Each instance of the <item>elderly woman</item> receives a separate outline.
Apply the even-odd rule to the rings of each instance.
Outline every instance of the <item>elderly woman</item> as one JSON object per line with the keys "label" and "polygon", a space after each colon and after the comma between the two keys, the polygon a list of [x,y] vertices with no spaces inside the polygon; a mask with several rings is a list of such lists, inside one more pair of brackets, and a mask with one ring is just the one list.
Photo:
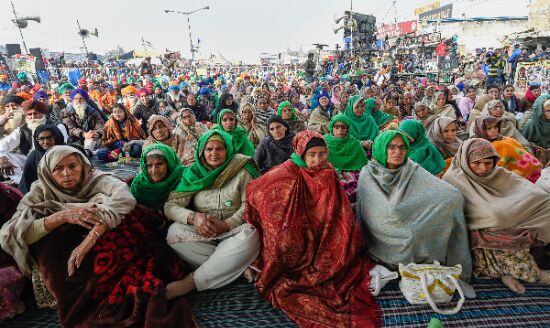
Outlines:
{"label": "elderly woman", "polygon": [[422,123],[427,132],[431,127],[436,118],[438,118],[438,117],[432,109],[428,106],[422,103],[419,103],[415,104],[414,109],[413,118],[418,121]]}
{"label": "elderly woman", "polygon": [[393,130],[397,129],[400,121],[396,116],[392,115],[381,109],[383,105],[382,101],[377,98],[371,98],[366,100],[365,105],[366,103],[366,113],[372,116],[377,125],[380,131]]}
{"label": "elderly woman", "polygon": [[357,197],[357,217],[364,223],[366,239],[369,241],[366,247],[369,254],[391,268],[396,268],[399,263],[430,263],[436,260],[449,266],[462,264],[462,279],[467,282],[471,273],[471,259],[468,244],[467,230],[463,212],[464,200],[459,191],[437,178],[414,162],[408,159],[410,148],[408,137],[402,132],[393,130],[384,132],[376,138],[373,147],[373,159],[362,169],[359,179]]}
{"label": "elderly woman", "polygon": [[293,142],[294,152],[290,160],[251,182],[247,189],[245,220],[254,226],[260,233],[263,242],[261,257],[252,267],[259,270],[256,286],[260,294],[301,326],[314,327],[320,326],[375,327],[379,314],[378,308],[368,290],[370,280],[369,271],[375,264],[361,255],[364,244],[359,223],[355,220],[352,209],[336,172],[328,161],[327,145],[321,135],[312,131],[305,131],[297,134]]}
{"label": "elderly woman", "polygon": [[177,155],[173,149],[161,143],[156,143],[150,145],[144,149],[140,162],[141,171],[134,177],[131,186],[131,192],[139,204],[155,210],[162,210],[169,195],[176,187],[180,182],[184,169]]}
{"label": "elderly woman", "polygon": [[542,164],[536,158],[523,148],[521,144],[512,138],[500,135],[502,121],[494,117],[490,116],[483,118],[477,118],[474,124],[474,136],[477,138],[482,138],[491,142],[500,158],[497,165],[505,168],[535,183],[541,174]]}
{"label": "elderly woman", "polygon": [[56,145],[61,145],[65,144],[63,135],[57,126],[53,124],[46,124],[44,125],[39,125],[34,132],[34,149],[29,154],[25,162],[21,179],[18,186],[19,190],[24,194],[28,193],[32,183],[38,179],[38,174],[37,172],[39,164],[46,151]]}
{"label": "elderly woman", "polygon": [[460,147],[448,171],[443,179],[461,191],[465,199],[464,211],[470,232],[470,239],[473,257],[473,272],[476,277],[485,278],[500,278],[507,287],[518,293],[523,293],[526,289],[518,280],[550,284],[550,274],[539,269],[530,251],[531,246],[548,244],[550,240],[550,195],[530,182],[507,170],[496,165],[500,158],[491,143],[484,139],[474,138],[465,141]]}
{"label": "elderly woman", "polygon": [[238,119],[238,126],[242,127],[247,133],[250,140],[255,148],[267,135],[267,128],[263,125],[258,123],[254,110],[252,103],[246,100],[242,102],[239,108]]}
{"label": "elderly woman", "polygon": [[272,168],[288,160],[293,152],[292,143],[295,133],[290,130],[290,128],[285,120],[278,116],[273,116],[268,121],[269,135],[262,140],[255,152],[254,158],[259,167],[262,174],[268,171]]}
{"label": "elderly woman", "polygon": [[[369,148],[373,141],[379,133],[378,126],[372,116],[365,112],[366,108],[365,103],[365,99],[359,96],[352,96],[349,100],[344,114],[348,117],[350,125],[349,126],[349,131],[353,137],[359,140],[364,148]],[[375,102],[373,98],[369,98],[369,103]]]}
{"label": "elderly woman", "polygon": [[442,154],[445,161],[445,166],[443,173],[447,170],[451,163],[452,159],[461,143],[461,140],[457,137],[458,125],[457,121],[451,118],[445,117],[438,117],[433,123],[431,127],[428,131],[427,136],[431,144],[433,144]]}
{"label": "elderly woman", "polygon": [[328,152],[328,160],[334,167],[338,173],[342,182],[347,195],[353,205],[355,204],[356,198],[357,183],[360,170],[368,161],[366,154],[360,142],[348,132],[351,124],[349,119],[345,114],[340,114],[333,117],[329,126],[331,133],[324,136],[327,144]]}
{"label": "elderly woman", "polygon": [[[500,120],[500,133],[504,136],[510,137],[514,139],[520,143],[524,147],[528,147],[529,143],[527,139],[521,134],[517,128],[517,122],[513,113],[505,112],[504,109],[504,105],[501,100],[490,100],[484,107],[482,112],[481,112],[480,118],[492,117],[496,118]],[[474,136],[475,122],[470,127],[470,132],[469,130],[470,137]]]}
{"label": "elderly woman", "polygon": [[311,112],[308,123],[307,129],[313,131],[317,132],[324,135],[329,133],[329,126],[332,116],[336,114],[330,100],[330,96],[327,91],[321,90],[317,96],[318,100],[318,107]]}
{"label": "elderly woman", "polygon": [[304,121],[296,115],[296,109],[292,106],[290,102],[286,101],[282,101],[278,106],[277,115],[281,117],[286,121],[290,128],[292,132],[296,133],[302,131],[306,130],[306,127]]}
{"label": "elderly woman", "polygon": [[237,125],[237,121],[236,114],[229,109],[225,109],[218,113],[217,121],[217,125],[214,129],[225,132],[230,135],[233,143],[235,153],[239,153],[250,157],[254,156],[255,149],[252,143],[248,137],[247,133],[245,129]]}
{"label": "elderly woman", "polygon": [[536,153],[545,154],[543,156],[546,162],[550,160],[550,95],[540,96],[535,102],[533,114],[524,129],[523,134],[535,149]]}
{"label": "elderly woman", "polygon": [[489,95],[481,95],[476,101],[468,115],[468,126],[470,129],[476,119],[481,116],[481,113],[487,103],[493,100],[493,97]]}
{"label": "elderly woman", "polygon": [[105,123],[102,141],[102,148],[98,149],[96,154],[99,160],[110,162],[118,160],[119,155],[124,153],[133,158],[140,158],[142,147],[141,142],[147,137],[142,129],[139,121],[121,104],[115,104],[113,108],[111,118]]}
{"label": "elderly woman", "polygon": [[442,172],[445,167],[445,161],[439,150],[433,145],[429,141],[426,135],[426,131],[421,122],[414,120],[406,120],[400,123],[399,128],[400,131],[404,132],[409,139],[410,146],[409,153],[409,159],[418,164],[423,168],[432,174],[437,176]]}
{"label": "elderly woman", "polygon": [[258,234],[254,228],[243,221],[246,197],[246,188],[250,181],[260,175],[252,159],[236,152],[230,134],[219,130],[210,130],[201,137],[197,146],[196,161],[185,172],[180,183],[170,196],[164,207],[165,215],[174,222],[169,229],[167,239],[169,245],[188,263],[197,270],[181,280],[167,285],[167,293],[169,299],[197,290],[215,289],[226,285],[237,279],[259,255],[260,242]]}
{"label": "elderly woman", "polygon": [[182,108],[179,113],[176,120],[177,125],[174,134],[184,138],[183,152],[179,154],[181,161],[184,166],[188,167],[194,163],[196,146],[200,137],[209,129],[202,123],[197,121],[193,111],[189,108]]}
{"label": "elderly woman", "polygon": [[187,156],[185,156],[186,147],[186,140],[182,135],[175,133],[173,124],[164,116],[155,114],[151,116],[147,124],[149,136],[143,143],[143,148],[155,143],[161,143],[173,148],[180,159],[181,164],[186,165],[185,160],[189,160]]}
{"label": "elderly woman", "polygon": [[[38,167],[38,180],[23,198],[11,220],[0,229],[0,244],[15,260],[24,273],[28,275],[32,272],[36,298],[40,306],[48,293],[53,295],[61,326],[111,326],[134,325],[150,327],[158,326],[161,321],[193,324],[194,320],[188,305],[183,299],[178,301],[179,305],[166,308],[163,284],[170,279],[176,279],[183,275],[183,265],[165,251],[157,253],[159,245],[156,235],[162,224],[151,212],[138,208],[134,209],[136,202],[127,185],[113,176],[93,169],[87,157],[71,146],[55,146],[46,152]],[[172,270],[162,270],[159,264],[174,260]],[[161,279],[158,272],[166,272]],[[163,259],[154,254],[164,254]]]}
{"label": "elderly woman", "polygon": [[430,107],[436,115],[450,118],[456,120],[457,116],[455,112],[455,108],[447,102],[447,95],[443,92],[436,92],[433,98],[433,101]]}

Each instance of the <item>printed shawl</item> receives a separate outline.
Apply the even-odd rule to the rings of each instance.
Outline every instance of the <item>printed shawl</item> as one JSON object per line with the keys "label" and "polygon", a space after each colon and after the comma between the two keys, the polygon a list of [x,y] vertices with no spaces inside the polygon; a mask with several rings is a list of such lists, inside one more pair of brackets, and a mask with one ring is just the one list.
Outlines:
{"label": "printed shawl", "polygon": [[302,327],[375,327],[380,325],[380,311],[368,289],[370,281],[369,271],[374,265],[360,252],[365,246],[359,223],[354,219],[352,208],[334,169],[329,165],[315,171],[297,166],[293,161],[288,161],[248,184],[245,220],[260,232],[263,246],[260,259],[251,265],[260,271],[256,284],[259,293],[275,307],[279,308]]}

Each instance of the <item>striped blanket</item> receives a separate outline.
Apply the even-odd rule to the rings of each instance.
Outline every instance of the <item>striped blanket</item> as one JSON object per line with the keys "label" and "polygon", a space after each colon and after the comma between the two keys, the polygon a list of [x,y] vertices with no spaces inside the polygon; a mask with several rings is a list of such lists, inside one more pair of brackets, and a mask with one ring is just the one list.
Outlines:
{"label": "striped blanket", "polygon": [[[376,299],[383,311],[384,327],[426,327],[431,318],[439,318],[446,328],[455,327],[550,327],[550,286],[542,286],[534,284],[526,284],[527,292],[523,295],[518,295],[510,291],[497,280],[474,280],[472,284],[476,290],[477,299],[467,300],[459,313],[451,316],[444,316],[434,313],[428,306],[408,304],[399,290],[397,283],[390,283]],[[270,304],[262,300],[252,285],[241,279],[223,288],[191,294],[188,298],[199,321],[203,327],[295,327],[294,323],[280,311],[272,308]],[[21,327],[55,327],[59,325],[54,310],[40,310],[30,305],[25,313],[11,320],[1,323],[0,326],[16,328]]]}

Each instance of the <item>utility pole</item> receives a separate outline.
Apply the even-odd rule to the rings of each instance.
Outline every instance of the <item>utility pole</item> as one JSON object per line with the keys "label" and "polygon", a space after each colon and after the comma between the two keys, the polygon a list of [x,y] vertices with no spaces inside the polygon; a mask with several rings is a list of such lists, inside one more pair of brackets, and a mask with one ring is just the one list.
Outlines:
{"label": "utility pole", "polygon": [[197,52],[197,50],[195,46],[194,48],[191,30],[190,19],[190,15],[199,11],[204,10],[209,10],[209,6],[205,6],[205,7],[194,10],[189,12],[185,12],[169,10],[165,10],[165,13],[176,13],[184,15],[188,16],[187,17],[188,26],[189,34],[189,43],[191,55],[191,64],[193,64],[194,60],[195,52]]}
{"label": "utility pole", "polygon": [[86,55],[87,57],[89,53],[87,47],[87,46],[85,42],[85,38],[82,33],[81,31],[82,31],[81,27],[77,18],[77,23],[79,31],[79,36],[80,34],[83,43],[84,49],[86,53]]}
{"label": "utility pole", "polygon": [[11,2],[12,7],[15,19],[15,21],[14,21],[17,26],[21,36],[24,49],[27,54],[29,53],[28,50],[22,31],[22,30],[18,22],[19,21],[19,17],[18,19],[17,15],[13,2]]}

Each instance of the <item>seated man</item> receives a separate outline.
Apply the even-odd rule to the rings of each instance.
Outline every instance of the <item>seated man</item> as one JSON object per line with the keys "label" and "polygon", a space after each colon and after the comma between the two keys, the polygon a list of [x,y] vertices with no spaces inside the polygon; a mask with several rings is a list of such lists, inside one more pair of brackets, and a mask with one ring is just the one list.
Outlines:
{"label": "seated man", "polygon": [[67,128],[69,136],[69,140],[68,143],[78,143],[84,147],[87,156],[92,156],[95,146],[100,144],[102,138],[104,123],[97,111],[87,104],[89,99],[87,92],[81,89],[74,89],[71,93],[71,102],[64,111],[63,116],[63,123]]}
{"label": "seated man", "polygon": [[26,122],[22,126],[17,128],[12,132],[0,140],[0,173],[4,178],[8,178],[17,184],[21,179],[24,165],[28,155],[34,146],[34,133],[36,128],[40,125],[48,123],[46,116],[48,109],[42,102],[35,100],[28,100],[23,103],[23,107]]}
{"label": "seated man", "polygon": [[24,99],[14,94],[6,94],[2,99],[2,104],[4,108],[4,113],[0,117],[0,138],[1,138],[9,134],[24,124],[24,114],[21,105]]}
{"label": "seated man", "polygon": [[356,212],[359,219],[364,223],[368,253],[390,268],[395,268],[400,263],[431,263],[436,260],[448,266],[461,264],[463,269],[461,278],[467,282],[471,273],[471,261],[466,224],[463,211],[464,201],[459,191],[421,168],[418,164],[408,159],[409,147],[408,137],[402,132],[393,130],[384,132],[375,139],[373,146],[373,159],[361,171],[358,184]]}

